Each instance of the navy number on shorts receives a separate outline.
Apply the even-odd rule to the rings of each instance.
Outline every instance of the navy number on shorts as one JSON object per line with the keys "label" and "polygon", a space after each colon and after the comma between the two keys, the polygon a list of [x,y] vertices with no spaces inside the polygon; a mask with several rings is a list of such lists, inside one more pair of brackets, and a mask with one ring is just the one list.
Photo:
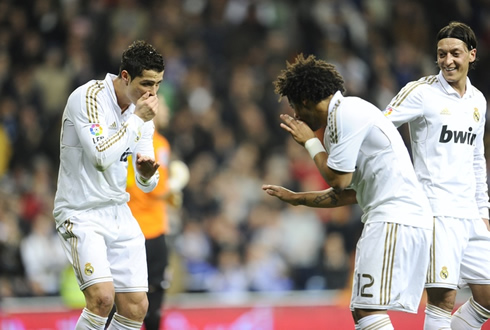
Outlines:
{"label": "navy number on shorts", "polygon": [[[366,292],[366,290],[373,286],[374,282],[374,278],[371,275],[367,274],[357,274],[358,276],[358,294],[359,294],[363,297],[369,297],[369,298],[373,297],[373,294],[369,293]],[[361,286],[361,277],[364,279],[368,279],[370,281],[369,282]]]}

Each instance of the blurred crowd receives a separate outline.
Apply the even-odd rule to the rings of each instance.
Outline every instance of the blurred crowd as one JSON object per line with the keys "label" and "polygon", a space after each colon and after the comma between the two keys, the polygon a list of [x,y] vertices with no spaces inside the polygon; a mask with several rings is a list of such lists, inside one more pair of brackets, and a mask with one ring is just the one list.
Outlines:
{"label": "blurred crowd", "polygon": [[383,109],[403,85],[424,75],[437,73],[434,35],[451,20],[462,21],[472,26],[479,40],[477,70],[470,73],[472,83],[489,96],[490,0],[446,0],[443,6],[434,0],[88,0],[0,0],[0,296],[59,295],[60,277],[67,264],[56,235],[52,213],[59,160],[60,119],[69,92],[90,79],[103,79],[106,72],[118,73],[120,54],[135,39],[145,39],[163,53],[166,63],[165,77],[160,92],[171,109],[170,125],[162,132],[170,142],[174,158],[184,161],[190,169],[190,182],[184,190],[183,208],[172,211],[171,232],[168,236],[172,256],[169,271],[170,290],[174,292],[229,292],[342,289],[349,286],[355,244],[362,229],[361,212],[357,206],[328,209],[317,209],[289,206],[261,191],[262,183],[279,184],[294,190],[320,190],[326,186],[306,151],[279,127],[279,114],[291,111],[285,99],[280,102],[271,85],[280,71],[297,53],[313,54],[334,64],[344,77],[348,95],[361,96]]}

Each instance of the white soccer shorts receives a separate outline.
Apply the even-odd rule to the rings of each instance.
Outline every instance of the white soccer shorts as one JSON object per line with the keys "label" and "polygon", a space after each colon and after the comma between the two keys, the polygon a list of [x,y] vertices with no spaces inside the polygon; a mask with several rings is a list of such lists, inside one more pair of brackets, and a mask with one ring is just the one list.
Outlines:
{"label": "white soccer shorts", "polygon": [[365,223],[363,231],[356,248],[355,266],[350,310],[363,309],[393,310],[416,313],[422,297],[428,264],[432,230],[389,222]]}
{"label": "white soccer shorts", "polygon": [[82,290],[96,283],[112,281],[116,292],[133,292],[148,291],[145,239],[137,222],[133,216],[127,204],[123,204],[86,211],[66,221],[58,229],[58,233],[68,258],[74,269],[79,286]]}
{"label": "white soccer shorts", "polygon": [[482,219],[464,219],[449,217],[436,217],[435,221],[433,242],[431,250],[431,256],[426,288],[445,288],[456,289],[466,286],[466,284],[490,284],[490,259],[487,252],[490,251],[490,233],[487,229]]}

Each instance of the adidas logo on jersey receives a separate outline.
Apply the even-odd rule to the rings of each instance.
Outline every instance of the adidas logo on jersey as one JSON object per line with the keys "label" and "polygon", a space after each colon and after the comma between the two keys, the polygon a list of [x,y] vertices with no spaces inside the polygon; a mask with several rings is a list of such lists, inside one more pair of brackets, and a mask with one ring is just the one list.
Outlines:
{"label": "adidas logo on jersey", "polygon": [[116,122],[113,122],[109,127],[109,128],[114,129],[118,128],[117,127]]}
{"label": "adidas logo on jersey", "polygon": [[442,115],[451,115],[451,111],[450,113],[449,109],[445,108],[439,113]]}
{"label": "adidas logo on jersey", "polygon": [[468,127],[468,132],[447,130],[448,125],[444,125],[442,128],[440,136],[439,142],[444,143],[448,143],[454,140],[454,143],[457,143],[473,145],[474,141],[476,137],[476,134],[472,133],[472,127]]}

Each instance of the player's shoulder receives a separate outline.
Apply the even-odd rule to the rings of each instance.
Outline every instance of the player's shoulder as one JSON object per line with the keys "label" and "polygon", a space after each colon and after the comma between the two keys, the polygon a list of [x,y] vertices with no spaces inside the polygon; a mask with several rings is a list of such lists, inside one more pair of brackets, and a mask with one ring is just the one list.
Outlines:
{"label": "player's shoulder", "polygon": [[362,104],[369,103],[368,101],[360,97],[352,95],[347,95],[349,96],[344,96],[340,105],[344,107],[351,106],[357,104]]}
{"label": "player's shoulder", "polygon": [[103,80],[99,80],[93,79],[79,86],[75,89],[73,91],[70,95],[70,98],[87,98],[87,100],[94,99],[99,95],[101,90],[105,89],[105,87],[103,83]]}
{"label": "player's shoulder", "polygon": [[438,85],[440,85],[439,79],[437,75],[429,75],[427,76],[421,77],[420,79],[407,83],[403,89],[401,89],[407,92],[415,92],[413,91],[421,92],[432,89],[433,88],[438,88]]}
{"label": "player's shoulder", "polygon": [[351,111],[355,111],[366,112],[366,109],[370,109],[378,111],[380,111],[380,109],[372,103],[371,102],[360,97],[354,96],[346,96],[342,101],[342,106],[347,109]]}
{"label": "player's shoulder", "polygon": [[473,90],[473,92],[475,96],[485,102],[486,102],[486,98],[482,92],[476,87],[473,85],[472,84]]}
{"label": "player's shoulder", "polygon": [[434,94],[434,89],[440,89],[441,87],[438,76],[436,75],[428,75],[416,80],[408,82],[398,93],[393,99],[390,104],[395,107],[399,106],[402,103],[406,104],[409,103],[414,102],[418,104],[424,100],[425,96],[432,97]]}

